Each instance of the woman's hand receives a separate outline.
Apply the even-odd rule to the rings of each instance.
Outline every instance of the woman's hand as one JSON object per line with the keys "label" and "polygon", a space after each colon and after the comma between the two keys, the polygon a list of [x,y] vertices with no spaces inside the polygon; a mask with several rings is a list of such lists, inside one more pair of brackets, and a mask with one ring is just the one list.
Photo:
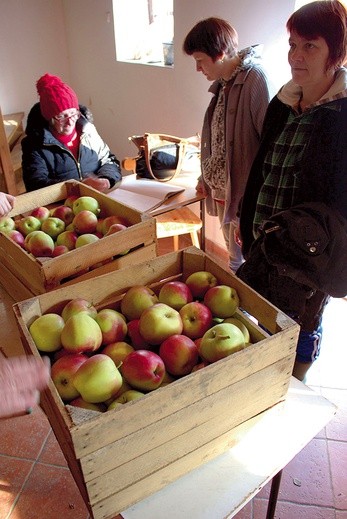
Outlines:
{"label": "woman's hand", "polygon": [[39,403],[39,392],[47,386],[50,375],[50,364],[48,359],[39,359],[33,356],[22,356],[7,358],[0,355],[0,389],[1,393],[0,404],[0,417],[9,417],[20,413],[23,414]]}
{"label": "woman's hand", "polygon": [[7,215],[13,208],[14,207],[15,197],[11,195],[6,193],[0,192],[0,217]]}
{"label": "woman's hand", "polygon": [[100,178],[95,176],[91,176],[86,178],[81,182],[101,192],[105,192],[109,190],[111,186],[110,181],[106,178]]}

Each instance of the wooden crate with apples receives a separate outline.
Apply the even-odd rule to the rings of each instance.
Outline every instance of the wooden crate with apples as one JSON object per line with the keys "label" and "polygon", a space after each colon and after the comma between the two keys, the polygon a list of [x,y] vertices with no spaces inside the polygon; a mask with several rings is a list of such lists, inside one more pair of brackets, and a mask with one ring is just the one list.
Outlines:
{"label": "wooden crate with apples", "polygon": [[[26,299],[36,295],[50,291],[59,287],[72,284],[80,280],[84,280],[152,258],[157,257],[157,243],[155,219],[116,201],[88,186],[76,181],[68,181],[17,196],[13,210],[8,215],[15,219],[30,213],[33,209],[41,206],[51,208],[63,203],[69,196],[90,196],[98,200],[101,210],[101,214],[105,216],[117,215],[125,217],[131,224],[126,230],[102,238],[98,242],[75,249],[63,255],[52,258],[37,258],[23,250],[20,246],[3,233],[0,233],[0,259],[2,267],[0,273],[0,282],[15,301]],[[122,255],[123,250],[131,249],[129,253]]]}
{"label": "wooden crate with apples", "polygon": [[235,288],[240,300],[239,311],[250,331],[253,344],[242,350],[177,380],[119,408],[100,413],[64,405],[52,381],[42,395],[41,404],[48,418],[81,493],[94,519],[109,519],[202,464],[224,452],[237,441],[238,425],[285,399],[294,361],[299,327],[295,322],[259,295],[230,272],[225,270],[201,250],[192,247],[95,278],[58,289],[15,304],[14,311],[26,354],[39,355],[28,328],[36,318],[45,313],[61,311],[67,301],[80,296],[92,302],[98,309],[110,307],[119,308],[121,298],[128,289],[136,284],[147,285],[157,292],[168,279],[185,281],[191,273],[202,270],[211,272],[221,283]]}

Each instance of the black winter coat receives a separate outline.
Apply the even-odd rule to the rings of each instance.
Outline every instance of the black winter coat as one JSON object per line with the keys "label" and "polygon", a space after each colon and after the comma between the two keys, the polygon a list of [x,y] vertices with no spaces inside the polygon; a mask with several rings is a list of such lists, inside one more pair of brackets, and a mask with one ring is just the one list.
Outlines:
{"label": "black winter coat", "polygon": [[79,160],[77,161],[71,152],[53,136],[49,129],[49,124],[42,116],[39,103],[33,106],[28,116],[26,131],[26,136],[22,141],[22,166],[24,183],[27,191],[31,191],[54,184],[72,179],[80,181],[93,174],[99,177],[109,179],[111,188],[121,181],[121,173],[120,164],[115,155],[111,153],[108,147],[98,133],[94,125],[91,112],[84,106],[80,105],[81,115],[76,124],[83,130],[80,137]]}

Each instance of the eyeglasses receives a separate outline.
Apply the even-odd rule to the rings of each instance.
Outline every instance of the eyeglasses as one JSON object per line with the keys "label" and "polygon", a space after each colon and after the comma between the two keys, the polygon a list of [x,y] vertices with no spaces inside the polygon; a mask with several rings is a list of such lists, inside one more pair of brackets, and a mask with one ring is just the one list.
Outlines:
{"label": "eyeglasses", "polygon": [[72,114],[68,115],[69,114],[63,114],[53,117],[53,119],[59,123],[65,123],[69,121],[70,120],[77,120],[80,116],[80,111],[77,111]]}

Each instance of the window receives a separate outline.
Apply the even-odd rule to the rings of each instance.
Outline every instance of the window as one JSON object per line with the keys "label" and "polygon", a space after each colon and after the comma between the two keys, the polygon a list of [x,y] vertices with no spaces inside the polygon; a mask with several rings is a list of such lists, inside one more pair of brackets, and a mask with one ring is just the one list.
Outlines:
{"label": "window", "polygon": [[113,0],[113,13],[115,33],[116,57],[118,61],[122,61],[160,66],[173,66],[174,15],[173,10],[173,0]]}

